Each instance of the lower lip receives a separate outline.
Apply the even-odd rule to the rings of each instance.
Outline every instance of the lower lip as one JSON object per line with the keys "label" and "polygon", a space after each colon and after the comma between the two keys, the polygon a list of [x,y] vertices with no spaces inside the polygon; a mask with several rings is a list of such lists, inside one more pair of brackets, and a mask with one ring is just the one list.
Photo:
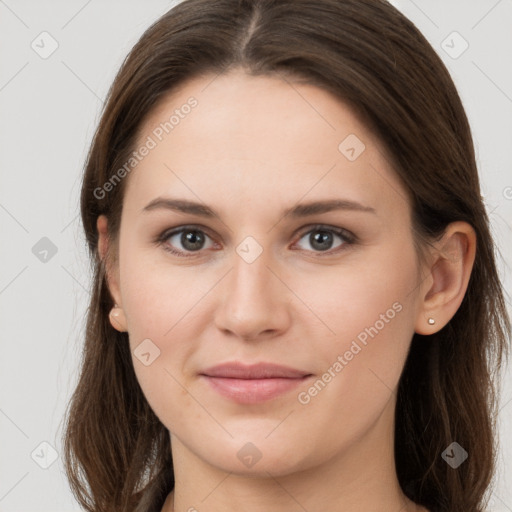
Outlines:
{"label": "lower lip", "polygon": [[243,379],[216,377],[202,375],[207,381],[212,388],[220,394],[240,404],[251,404],[260,403],[277,397],[295,388],[305,381],[309,376],[305,376],[301,378],[273,378],[251,379]]}

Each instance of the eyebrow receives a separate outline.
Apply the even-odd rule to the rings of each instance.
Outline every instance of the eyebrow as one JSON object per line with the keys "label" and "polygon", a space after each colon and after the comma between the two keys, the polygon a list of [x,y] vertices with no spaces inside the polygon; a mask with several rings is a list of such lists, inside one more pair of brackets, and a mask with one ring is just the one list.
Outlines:
{"label": "eyebrow", "polygon": [[[299,204],[287,209],[283,212],[283,216],[289,215],[293,218],[300,218],[332,211],[341,210],[356,211],[376,214],[376,210],[372,207],[366,206],[354,201],[342,199],[326,200]],[[164,209],[191,214],[207,218],[219,217],[215,211],[207,205],[187,200],[158,197],[145,206],[141,212],[144,213],[158,209]]]}

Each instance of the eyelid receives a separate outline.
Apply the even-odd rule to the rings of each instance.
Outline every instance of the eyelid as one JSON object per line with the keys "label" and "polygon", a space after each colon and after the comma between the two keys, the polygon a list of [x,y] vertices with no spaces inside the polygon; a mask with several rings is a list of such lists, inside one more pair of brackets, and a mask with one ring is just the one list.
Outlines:
{"label": "eyelid", "polygon": [[357,241],[357,237],[351,232],[344,228],[333,226],[326,224],[316,223],[304,227],[299,229],[294,236],[300,236],[300,238],[310,231],[318,230],[331,231],[343,238],[348,242],[352,243]]}

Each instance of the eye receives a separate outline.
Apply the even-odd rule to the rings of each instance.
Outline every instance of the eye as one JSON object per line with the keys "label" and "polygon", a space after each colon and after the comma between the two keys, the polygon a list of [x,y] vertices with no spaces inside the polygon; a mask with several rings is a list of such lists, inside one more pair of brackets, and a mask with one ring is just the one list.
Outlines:
{"label": "eye", "polygon": [[[178,229],[164,231],[155,241],[167,251],[179,257],[194,257],[195,253],[199,253],[204,249],[211,248],[215,246],[212,239],[204,230],[194,226],[183,226]],[[331,254],[343,250],[345,246],[353,244],[356,240],[356,237],[346,230],[322,225],[315,225],[307,231],[302,233],[300,241],[308,235],[307,241],[313,249],[304,249],[306,251]],[[332,249],[335,237],[342,241]],[[211,245],[205,245],[208,239]]]}
{"label": "eye", "polygon": [[339,251],[336,250],[332,251],[333,242],[335,237],[337,237],[342,241],[334,249],[342,248],[347,245],[351,245],[355,242],[355,238],[352,234],[345,230],[340,228],[333,228],[321,225],[317,225],[312,228],[301,236],[301,240],[307,236],[306,240],[313,249],[314,252],[325,252],[329,251],[329,254]]}
{"label": "eye", "polygon": [[[205,243],[206,239],[211,239],[204,231],[196,227],[186,226],[177,230],[164,232],[157,240],[162,245],[164,249],[178,256],[186,257],[195,256],[192,254],[185,254],[188,252],[198,252],[209,247],[205,247]],[[177,245],[179,249],[175,249]]]}

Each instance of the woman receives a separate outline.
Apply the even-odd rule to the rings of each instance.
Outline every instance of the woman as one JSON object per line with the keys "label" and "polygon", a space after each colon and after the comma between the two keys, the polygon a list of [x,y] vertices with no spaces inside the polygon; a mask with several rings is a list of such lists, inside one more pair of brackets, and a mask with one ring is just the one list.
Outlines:
{"label": "woman", "polygon": [[82,218],[95,270],[81,375],[69,409],[65,440],[67,472],[76,497],[88,511],[163,511],[290,510],[483,511],[495,467],[495,377],[508,351],[510,328],[494,256],[494,246],[481,196],[470,129],[458,94],[444,65],[416,27],[388,3],[380,0],[251,0],[184,0],[150,27],[131,51],[115,79],[87,159],[81,198]]}

